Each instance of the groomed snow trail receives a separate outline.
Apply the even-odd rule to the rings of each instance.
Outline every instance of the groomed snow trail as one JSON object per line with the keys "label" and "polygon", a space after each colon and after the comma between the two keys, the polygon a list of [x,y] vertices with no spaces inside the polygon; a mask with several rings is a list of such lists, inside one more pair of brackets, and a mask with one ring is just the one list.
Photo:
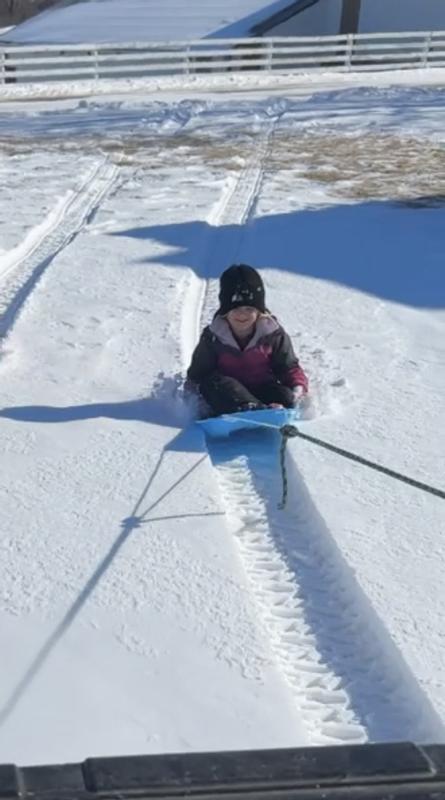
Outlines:
{"label": "groomed snow trail", "polygon": [[[236,447],[233,442],[209,442],[209,451],[217,470],[220,485],[227,509],[229,527],[236,538],[251,592],[255,598],[270,645],[282,674],[290,687],[312,743],[341,742],[361,742],[367,739],[365,728],[358,720],[351,709],[348,695],[342,688],[342,680],[323,661],[317,646],[317,628],[310,625],[305,617],[305,604],[315,599],[306,597],[298,579],[298,572],[289,564],[285,554],[280,552],[279,543],[298,538],[297,529],[291,516],[280,512],[273,519],[264,496],[274,496],[277,503],[279,493],[274,468],[278,463],[278,440],[254,433],[237,436]],[[305,552],[299,543],[300,554],[306,569],[324,572],[316,553]],[[266,484],[261,491],[258,485],[258,468],[262,459],[266,474]],[[342,634],[337,622],[332,632],[334,639]],[[313,585],[315,591],[317,583],[314,578]]]}
{"label": "groomed snow trail", "polygon": [[289,497],[285,513],[277,508],[281,493],[281,478],[278,466],[279,435],[272,432],[243,432],[236,437],[208,442],[210,454],[215,465],[228,514],[229,525],[238,543],[243,564],[277,663],[290,687],[313,744],[411,739],[428,742],[444,734],[441,724],[367,600],[333,541],[293,463],[289,463]]}
{"label": "groomed snow trail", "polygon": [[[238,544],[249,587],[259,610],[261,622],[277,665],[294,698],[296,707],[306,726],[309,740],[313,745],[406,739],[430,741],[444,734],[440,722],[345,563],[310,498],[302,480],[296,472],[290,479],[289,490],[293,498],[285,512],[276,510],[281,488],[278,461],[279,435],[244,431],[234,439],[206,441],[216,471],[229,526]],[[191,270],[183,298],[181,323],[182,367],[185,372],[200,331],[210,320],[217,306],[218,275],[228,264],[236,262],[246,224],[253,211],[261,186],[264,166],[275,124],[284,110],[271,105],[270,116],[275,115],[260,131],[250,159],[237,178],[230,177],[219,200],[207,218],[211,232],[202,250],[203,263],[208,264],[208,278],[202,281]],[[233,226],[233,237],[230,252],[219,247],[218,228]]]}
{"label": "groomed snow trail", "polygon": [[102,200],[116,182],[119,167],[102,158],[90,171],[75,190],[67,193],[65,197],[58,201],[53,209],[42,222],[30,231],[22,242],[6,254],[0,258],[0,337],[4,337],[9,333],[17,315],[43,273],[55,256],[75,238],[96,212]]}

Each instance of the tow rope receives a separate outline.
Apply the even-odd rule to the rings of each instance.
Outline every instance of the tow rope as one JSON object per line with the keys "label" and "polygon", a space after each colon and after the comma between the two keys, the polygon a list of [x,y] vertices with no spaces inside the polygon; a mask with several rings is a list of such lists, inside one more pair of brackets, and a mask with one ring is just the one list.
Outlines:
{"label": "tow rope", "polygon": [[279,430],[281,435],[280,458],[280,463],[282,479],[282,497],[281,501],[278,505],[279,509],[283,510],[286,506],[288,490],[288,485],[286,465],[286,448],[288,439],[298,436],[299,433],[297,428],[290,424],[285,424]]}
{"label": "tow rope", "polygon": [[420,490],[428,493],[445,500],[445,490],[440,489],[402,474],[396,471],[364,458],[356,454],[312,436],[302,433],[294,424],[286,424],[280,427],[262,422],[249,421],[245,420],[249,424],[255,427],[260,427],[273,429],[279,431],[281,435],[280,458],[280,464],[282,479],[282,498],[277,507],[282,510],[286,507],[288,492],[288,483],[286,465],[286,447],[289,438],[298,437],[334,453],[350,460],[368,467],[376,471],[400,481]]}
{"label": "tow rope", "polygon": [[307,434],[302,433],[298,428],[293,425],[284,425],[279,429],[282,437],[280,452],[280,457],[283,485],[283,495],[279,508],[283,509],[286,503],[288,490],[285,458],[285,454],[287,442],[290,437],[298,437],[355,462],[359,463],[381,473],[396,479],[409,485],[440,498],[445,500],[445,491],[409,477],[398,472],[366,459],[358,455],[344,449],[328,443]]}

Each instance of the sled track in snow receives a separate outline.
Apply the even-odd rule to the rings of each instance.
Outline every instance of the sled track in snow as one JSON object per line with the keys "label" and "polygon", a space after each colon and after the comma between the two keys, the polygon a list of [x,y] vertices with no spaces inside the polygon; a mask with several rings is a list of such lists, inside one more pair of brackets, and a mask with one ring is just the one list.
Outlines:
{"label": "sled track in snow", "polygon": [[[320,517],[294,464],[290,464],[290,498],[286,512],[276,510],[281,488],[278,466],[278,441],[276,433],[244,432],[232,439],[208,442],[209,453],[216,470],[230,529],[238,542],[240,555],[275,660],[292,693],[298,714],[304,719],[310,742],[316,744],[394,740],[432,741],[443,738],[443,726],[406,666],[380,620],[376,616]],[[230,178],[219,201],[211,211],[207,221],[213,229],[202,256],[209,265],[209,278],[203,281],[190,272],[181,320],[183,366],[187,366],[200,329],[209,321],[217,305],[217,281],[213,280],[228,263],[236,261],[244,226],[252,212],[261,186],[264,163],[277,117],[266,125],[249,162],[236,179]],[[234,225],[232,252],[218,248],[218,227]]]}
{"label": "sled track in snow", "polygon": [[53,259],[74,239],[95,214],[102,200],[114,184],[117,178],[118,166],[104,160],[96,164],[81,184],[60,201],[42,223],[29,232],[25,239],[3,259],[3,265],[0,269],[0,337],[4,337],[9,333],[18,314],[40,278]]}
{"label": "sled track in snow", "polygon": [[[187,285],[184,289],[185,299],[181,306],[181,359],[183,366],[188,365],[201,328],[210,320],[218,303],[218,284],[211,276],[217,277],[227,265],[236,261],[243,234],[243,228],[253,211],[260,188],[263,175],[263,164],[268,154],[270,139],[276,123],[276,118],[269,121],[258,138],[254,152],[238,176],[230,175],[218,201],[211,209],[206,221],[210,231],[203,243],[202,251],[199,255],[202,263],[208,265],[209,277],[206,281],[199,278],[190,269]],[[225,236],[223,248],[218,231],[233,225],[234,230],[232,246],[228,251]]]}
{"label": "sled track in snow", "polygon": [[432,741],[443,738],[443,727],[366,598],[319,514],[295,466],[289,465],[291,491],[285,514],[276,507],[281,494],[281,479],[278,467],[279,434],[246,432],[233,439],[209,442],[209,452],[216,467],[230,527],[238,543],[244,567],[277,663],[289,686],[313,744],[346,743],[401,740]]}

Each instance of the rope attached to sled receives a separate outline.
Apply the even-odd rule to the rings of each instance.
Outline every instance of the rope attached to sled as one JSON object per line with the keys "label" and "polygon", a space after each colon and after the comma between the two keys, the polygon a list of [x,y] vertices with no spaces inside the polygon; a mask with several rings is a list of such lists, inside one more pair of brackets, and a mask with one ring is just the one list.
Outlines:
{"label": "rope attached to sled", "polygon": [[358,455],[339,447],[325,442],[315,437],[302,433],[295,427],[293,435],[310,442],[350,460],[359,463],[388,476],[392,477],[413,487],[414,487],[445,500],[445,491],[419,481],[404,475],[374,462],[368,460]]}
{"label": "rope attached to sled", "polygon": [[280,458],[280,464],[282,479],[283,491],[281,501],[278,506],[280,509],[284,509],[287,501],[288,489],[288,483],[286,467],[286,449],[288,438],[298,437],[354,462],[361,464],[381,473],[413,487],[428,493],[441,499],[445,499],[445,491],[402,474],[356,454],[312,436],[303,433],[295,426],[291,424],[285,424],[281,428],[267,423],[251,421],[245,421],[254,427],[271,428],[279,431],[281,435]]}
{"label": "rope attached to sled", "polygon": [[288,488],[288,484],[286,466],[286,447],[288,439],[297,436],[299,432],[295,426],[289,424],[285,424],[279,430],[281,435],[280,458],[280,463],[282,478],[282,484],[283,488],[282,499],[278,506],[280,510],[284,510],[287,500]]}
{"label": "rope attached to sled", "polygon": [[[288,490],[288,485],[286,465],[286,447],[288,439],[298,435],[298,431],[296,427],[291,424],[286,424],[280,427],[280,428],[276,425],[243,418],[243,423],[255,427],[271,429],[275,431],[279,431],[281,435],[280,456],[280,464],[282,479],[282,498],[280,503],[278,503],[278,507],[281,511],[285,508],[287,500]],[[240,418],[233,415],[234,419],[240,419]]]}

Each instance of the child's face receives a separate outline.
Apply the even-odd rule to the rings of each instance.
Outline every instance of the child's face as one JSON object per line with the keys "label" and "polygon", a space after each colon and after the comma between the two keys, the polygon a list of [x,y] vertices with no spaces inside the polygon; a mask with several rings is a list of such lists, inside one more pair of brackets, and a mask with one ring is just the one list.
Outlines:
{"label": "child's face", "polygon": [[235,331],[240,333],[247,332],[254,326],[259,315],[258,309],[248,306],[240,306],[228,312],[226,316],[230,325]]}

